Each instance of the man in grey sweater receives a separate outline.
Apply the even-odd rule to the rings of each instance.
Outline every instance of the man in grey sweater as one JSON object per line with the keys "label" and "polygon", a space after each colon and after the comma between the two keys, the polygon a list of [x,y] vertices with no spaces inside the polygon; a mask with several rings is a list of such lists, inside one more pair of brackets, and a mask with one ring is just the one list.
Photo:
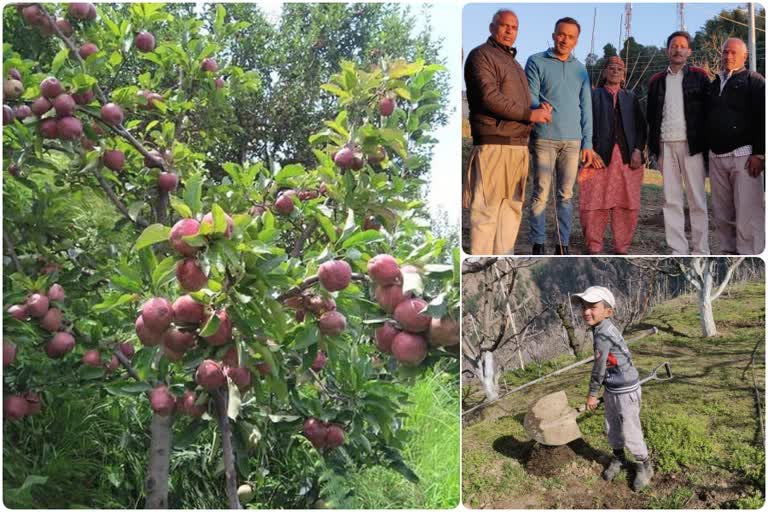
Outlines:
{"label": "man in grey sweater", "polygon": [[643,434],[640,420],[641,390],[638,371],[634,366],[628,347],[620,332],[610,319],[615,305],[615,298],[608,288],[597,286],[588,287],[583,293],[572,295],[571,300],[582,307],[582,318],[592,328],[595,357],[586,402],[587,410],[595,410],[598,405],[597,395],[600,387],[604,386],[605,424],[609,444],[613,451],[613,457],[602,475],[605,480],[609,481],[616,477],[624,466],[628,465],[624,451],[625,446],[634,457],[635,476],[632,488],[637,491],[647,486],[654,475]]}

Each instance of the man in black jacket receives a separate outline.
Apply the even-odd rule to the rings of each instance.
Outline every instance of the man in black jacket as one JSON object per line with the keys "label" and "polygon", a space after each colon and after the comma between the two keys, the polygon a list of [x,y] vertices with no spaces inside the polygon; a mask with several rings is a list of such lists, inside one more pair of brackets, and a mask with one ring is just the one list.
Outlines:
{"label": "man in black jacket", "polygon": [[765,143],[765,80],[759,73],[745,69],[747,46],[740,38],[729,38],[722,47],[721,69],[712,85],[708,100],[708,116],[707,129],[710,151],[709,156],[713,203],[713,211],[721,252],[725,254],[753,255],[762,253],[765,239],[765,199],[763,178]]}
{"label": "man in black jacket", "polygon": [[532,111],[528,85],[523,69],[515,59],[516,49],[512,46],[516,40],[519,25],[517,16],[513,11],[502,9],[495,14],[489,28],[491,35],[487,42],[470,51],[465,64],[465,79],[473,146],[469,159],[466,187],[464,191],[463,206],[470,209],[471,231],[471,253],[475,255],[512,254],[520,225],[529,158],[528,143],[532,123],[551,121],[551,112],[547,105]]}
{"label": "man in black jacket", "polygon": [[[705,188],[704,152],[706,148],[705,120],[706,114],[705,107],[710,85],[709,78],[704,70],[685,64],[690,54],[690,35],[686,32],[674,32],[668,38],[666,52],[669,59],[669,66],[666,71],[655,74],[650,80],[648,93],[647,116],[649,126],[648,141],[650,153],[656,156],[663,175],[663,186],[664,200],[663,211],[667,244],[675,255],[698,254],[709,254],[707,203]],[[690,253],[684,228],[683,182],[689,206],[692,244]]]}

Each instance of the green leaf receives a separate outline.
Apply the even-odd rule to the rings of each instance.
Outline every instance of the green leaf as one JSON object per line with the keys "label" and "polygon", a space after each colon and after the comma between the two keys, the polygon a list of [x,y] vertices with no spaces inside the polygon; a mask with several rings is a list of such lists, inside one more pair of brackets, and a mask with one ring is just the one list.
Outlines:
{"label": "green leaf", "polygon": [[342,89],[338,86],[333,84],[324,84],[320,86],[323,90],[325,90],[337,96],[342,99],[350,98],[350,93]]}
{"label": "green leaf", "polygon": [[136,395],[144,393],[152,389],[151,385],[147,383],[136,383],[125,381],[119,381],[103,386],[107,392],[115,396],[120,396],[130,398],[134,398]]}
{"label": "green leaf", "polygon": [[354,212],[352,209],[348,209],[347,216],[340,240],[344,240],[350,236],[357,228],[355,221]]}
{"label": "green leaf", "polygon": [[146,247],[138,251],[139,256],[141,265],[142,271],[146,276],[151,276],[151,275],[158,263],[155,254],[150,247]]}
{"label": "green leaf", "polygon": [[167,242],[169,239],[171,228],[168,227],[161,224],[153,224],[146,228],[139,237],[134,245],[133,250],[136,251],[160,242]]}
{"label": "green leaf", "polygon": [[430,301],[426,309],[425,314],[433,318],[440,318],[444,317],[447,313],[447,304],[445,301],[446,297],[445,293],[440,293],[439,295]]}
{"label": "green leaf", "polygon": [[217,331],[219,327],[221,322],[217,314],[213,314],[200,332],[199,336],[206,337],[212,335]]}
{"label": "green leaf", "polygon": [[270,421],[274,423],[287,422],[294,422],[302,417],[295,415],[285,415],[269,414],[268,417]]}
{"label": "green leaf", "polygon": [[227,227],[226,214],[222,208],[215,202],[212,206],[213,227],[212,232],[214,234],[225,234]]}
{"label": "green leaf", "polygon": [[102,379],[105,375],[105,367],[95,367],[82,365],[84,366],[80,367],[78,372],[79,376],[82,380],[89,380]]}
{"label": "green leaf", "polygon": [[217,3],[216,12],[216,17],[214,23],[214,33],[218,35],[221,34],[225,23],[226,10],[223,5]]}
{"label": "green leaf", "polygon": [[92,307],[92,310],[97,313],[103,313],[109,311],[118,307],[122,305],[133,301],[135,297],[133,294],[124,294],[122,295],[116,295],[108,299],[101,303],[97,304]]}
{"label": "green leaf", "polygon": [[318,211],[314,216],[314,217],[318,222],[326,235],[329,239],[331,243],[335,243],[337,239],[336,229],[332,221],[327,217]]}
{"label": "green leaf", "polygon": [[403,60],[394,64],[388,71],[389,77],[395,79],[412,75],[418,73],[424,66],[424,61],[420,59],[413,63],[407,63]]}
{"label": "green leaf", "polygon": [[191,209],[186,203],[176,196],[170,195],[170,205],[181,217],[186,218],[192,218],[193,216]]}
{"label": "green leaf", "polygon": [[306,173],[306,171],[302,165],[298,164],[291,164],[282,168],[277,172],[275,176],[275,180],[278,184],[282,185],[287,184],[287,179],[295,177],[304,176]]}
{"label": "green leaf", "polygon": [[202,207],[201,202],[203,178],[200,174],[194,174],[186,180],[184,194],[183,196],[185,203],[191,208],[193,216],[199,213]]}
{"label": "green leaf", "polygon": [[157,290],[175,277],[176,260],[173,256],[168,256],[160,262],[154,270],[153,269],[152,278],[153,288]]}
{"label": "green leaf", "polygon": [[299,351],[303,350],[318,342],[319,334],[317,324],[313,323],[305,323],[298,329],[294,340],[293,347],[294,350]]}
{"label": "green leaf", "polygon": [[397,95],[409,101],[413,100],[411,94],[409,90],[405,88],[397,88],[393,90]]}
{"label": "green leaf", "polygon": [[54,75],[58,73],[61,68],[67,60],[69,55],[69,49],[65,48],[57,53],[53,60],[51,65],[51,69]]}
{"label": "green leaf", "polygon": [[445,277],[452,276],[453,272],[453,265],[443,264],[426,264],[424,267],[425,273],[431,276],[440,277]]}
{"label": "green leaf", "polygon": [[120,52],[116,51],[114,51],[110,56],[108,62],[111,66],[115,67],[121,64],[123,59],[123,58]]}
{"label": "green leaf", "polygon": [[139,293],[143,292],[143,286],[141,281],[129,276],[122,274],[118,275],[112,275],[110,279],[111,283],[116,286],[132,292]]}
{"label": "green leaf", "polygon": [[117,37],[121,37],[121,32],[118,26],[109,18],[103,14],[98,19],[104,24],[105,24],[112,34]]}
{"label": "green leaf", "polygon": [[368,230],[367,231],[359,232],[351,236],[342,243],[342,248],[346,249],[354,246],[358,246],[381,240],[382,240],[386,237],[378,231]]}

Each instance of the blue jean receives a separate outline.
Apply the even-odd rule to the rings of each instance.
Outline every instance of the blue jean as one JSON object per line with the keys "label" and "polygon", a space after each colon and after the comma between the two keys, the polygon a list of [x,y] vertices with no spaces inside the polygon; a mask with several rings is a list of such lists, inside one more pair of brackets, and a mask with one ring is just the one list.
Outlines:
{"label": "blue jean", "polygon": [[580,140],[557,140],[535,139],[532,147],[533,173],[533,188],[531,200],[529,240],[532,244],[544,244],[546,240],[546,233],[545,229],[547,204],[552,183],[552,175],[556,172],[556,185],[557,189],[556,202],[558,229],[557,245],[569,246],[569,240],[572,227],[572,205],[573,189],[576,181],[580,156]]}

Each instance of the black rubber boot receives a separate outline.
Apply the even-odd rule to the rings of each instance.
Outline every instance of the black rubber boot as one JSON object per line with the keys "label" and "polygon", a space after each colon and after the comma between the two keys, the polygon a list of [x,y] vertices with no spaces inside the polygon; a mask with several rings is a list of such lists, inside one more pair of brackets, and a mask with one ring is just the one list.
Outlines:
{"label": "black rubber boot", "polygon": [[544,255],[545,253],[545,248],[544,244],[535,244],[534,242],[532,249],[532,254],[535,255]]}
{"label": "black rubber boot", "polygon": [[633,490],[638,491],[649,485],[654,473],[650,458],[642,462],[635,462],[634,464],[636,472],[633,484]]}
{"label": "black rubber boot", "polygon": [[569,249],[568,245],[556,245],[555,247],[554,254],[557,255],[569,255]]}
{"label": "black rubber boot", "polygon": [[612,481],[621,471],[625,467],[627,462],[625,456],[623,448],[622,450],[613,450],[613,456],[609,464],[604,470],[602,474],[602,478],[606,481]]}

